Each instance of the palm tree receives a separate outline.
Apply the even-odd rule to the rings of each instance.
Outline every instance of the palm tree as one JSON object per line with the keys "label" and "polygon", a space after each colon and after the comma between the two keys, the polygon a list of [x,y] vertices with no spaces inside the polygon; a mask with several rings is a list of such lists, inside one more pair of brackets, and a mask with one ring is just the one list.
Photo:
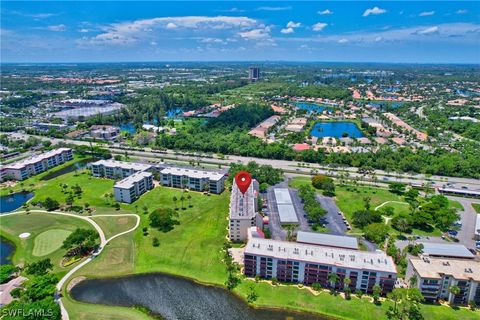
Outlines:
{"label": "palm tree", "polygon": [[340,277],[335,273],[329,273],[327,278],[333,291],[335,288],[335,286],[338,281],[339,281]]}
{"label": "palm tree", "polygon": [[456,285],[452,285],[454,286],[450,286],[449,291],[453,296],[453,298],[451,302],[451,304],[454,304],[454,300],[456,295],[460,294],[460,288]]}
{"label": "palm tree", "polygon": [[185,197],[182,195],[180,198],[182,211],[183,210],[185,209],[184,204]]}
{"label": "palm tree", "polygon": [[176,211],[177,209],[177,205],[176,204],[178,200],[176,196],[173,196],[172,200],[173,200],[175,208]]}
{"label": "palm tree", "polygon": [[193,206],[190,204],[191,198],[192,198],[190,194],[187,194],[188,206],[191,207]]}
{"label": "palm tree", "polygon": [[345,277],[343,281],[344,287],[346,288],[347,286],[348,288],[351,283],[351,279],[349,277]]}

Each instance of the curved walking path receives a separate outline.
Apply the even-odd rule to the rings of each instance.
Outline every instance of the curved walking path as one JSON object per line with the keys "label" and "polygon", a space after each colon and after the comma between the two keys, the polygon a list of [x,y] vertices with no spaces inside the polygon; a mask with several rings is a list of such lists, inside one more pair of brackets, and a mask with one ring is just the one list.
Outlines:
{"label": "curved walking path", "polygon": [[[58,211],[34,210],[30,210],[29,213],[40,213],[53,214],[72,217],[84,220],[91,224],[97,231],[100,237],[100,245],[98,249],[91,255],[89,257],[73,268],[59,281],[56,287],[57,291],[60,292],[63,286],[70,277],[77,271],[90,262],[102,252],[105,246],[111,241],[118,237],[131,232],[135,230],[139,226],[140,222],[140,216],[136,214],[110,214],[90,216],[80,216],[76,214],[69,213]],[[91,217],[128,217],[132,216],[136,218],[135,226],[127,230],[112,236],[108,239],[105,238],[105,234],[101,228]],[[69,316],[67,311],[64,306],[60,298],[58,302],[60,306],[63,320],[69,320]],[[9,213],[4,214],[1,216],[6,216],[23,213],[26,213],[26,211],[16,211]]]}
{"label": "curved walking path", "polygon": [[397,201],[387,201],[383,203],[374,208],[374,211],[376,211],[385,205],[389,203],[393,203],[402,204],[408,205],[408,203],[407,202]]}

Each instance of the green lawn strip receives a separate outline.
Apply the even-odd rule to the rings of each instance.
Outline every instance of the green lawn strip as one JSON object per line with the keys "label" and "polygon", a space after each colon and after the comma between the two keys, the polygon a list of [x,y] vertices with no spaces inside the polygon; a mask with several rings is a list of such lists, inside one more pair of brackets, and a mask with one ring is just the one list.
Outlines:
{"label": "green lawn strip", "polygon": [[118,217],[102,216],[92,216],[91,218],[98,224],[103,231],[105,235],[106,239],[108,239],[113,236],[120,233],[128,230],[134,227],[137,220],[134,216],[122,216]]}
{"label": "green lawn strip", "polygon": [[[60,263],[66,250],[59,248],[48,254],[43,256],[36,256],[33,254],[35,246],[35,240],[37,236],[50,230],[62,230],[68,232],[72,232],[77,228],[94,229],[89,223],[79,219],[74,218],[44,213],[31,213],[29,214],[21,213],[17,214],[4,216],[0,216],[0,235],[9,241],[14,243],[15,247],[15,252],[12,258],[13,264],[22,264],[37,261],[46,258],[50,258],[54,266],[53,272],[61,276],[67,272],[72,267],[77,264],[64,268],[60,267]],[[21,239],[17,236],[25,231],[31,234],[29,238]]]}
{"label": "green lawn strip", "polygon": [[74,301],[69,297],[63,297],[62,301],[69,314],[70,319],[83,320],[99,319],[106,320],[149,320],[154,319],[141,311],[130,307],[110,306],[95,304],[91,304]]}
{"label": "green lawn strip", "polygon": [[480,214],[480,203],[472,203],[472,206],[476,212]]}

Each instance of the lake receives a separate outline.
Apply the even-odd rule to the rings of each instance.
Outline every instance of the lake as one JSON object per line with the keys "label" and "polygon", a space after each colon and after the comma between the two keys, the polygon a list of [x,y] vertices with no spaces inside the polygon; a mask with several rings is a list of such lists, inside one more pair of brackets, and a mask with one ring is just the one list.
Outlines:
{"label": "lake", "polygon": [[294,105],[299,108],[305,110],[306,110],[309,112],[315,112],[320,113],[324,111],[324,110],[333,111],[334,108],[331,106],[320,105],[311,103],[299,102],[294,102]]}
{"label": "lake", "polygon": [[343,121],[338,122],[319,122],[315,124],[310,133],[313,137],[331,137],[342,138],[344,133],[347,133],[349,138],[355,138],[364,137],[364,135],[355,123],[351,122]]}
{"label": "lake", "polygon": [[242,300],[220,287],[202,285],[190,280],[170,275],[156,273],[154,274],[135,275],[117,278],[103,279],[95,279],[83,281],[73,287],[70,293],[73,299],[89,303],[129,307],[136,306],[141,306],[145,307],[155,314],[167,319],[188,320],[192,319],[201,320],[282,320],[288,319],[295,320],[324,320],[328,318],[318,315],[269,309],[255,309],[250,307]]}
{"label": "lake", "polygon": [[7,264],[11,263],[11,262],[10,258],[13,253],[15,248],[14,247],[12,244],[6,241],[1,237],[0,238],[0,265]]}
{"label": "lake", "polygon": [[13,211],[19,208],[30,199],[35,195],[31,192],[16,192],[18,193],[13,193],[8,195],[0,196],[0,214],[5,213],[12,211]]}
{"label": "lake", "polygon": [[46,180],[50,180],[57,177],[61,176],[61,175],[85,168],[87,164],[94,161],[94,159],[90,158],[86,159],[83,159],[79,161],[65,167],[61,169],[54,171],[51,172],[47,174],[40,179],[41,180],[45,181]]}

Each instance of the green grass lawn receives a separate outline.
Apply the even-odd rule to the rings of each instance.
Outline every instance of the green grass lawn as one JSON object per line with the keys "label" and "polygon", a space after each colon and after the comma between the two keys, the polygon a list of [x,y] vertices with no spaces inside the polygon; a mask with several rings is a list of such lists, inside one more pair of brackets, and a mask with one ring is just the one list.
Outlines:
{"label": "green grass lawn", "polygon": [[[16,249],[12,259],[13,263],[18,264],[24,264],[40,260],[46,258],[50,258],[54,267],[53,272],[63,275],[74,265],[66,268],[60,266],[61,260],[66,251],[59,247],[59,241],[65,234],[73,231],[77,228],[93,229],[90,224],[82,220],[70,217],[41,213],[31,213],[29,214],[22,213],[12,215],[0,216],[0,235],[15,244]],[[30,237],[26,239],[20,239],[18,235],[25,232],[31,233]],[[48,239],[43,235],[46,231],[47,235],[51,235],[52,243],[48,244]],[[45,253],[41,257],[33,253]],[[55,233],[54,237],[50,231],[51,230]],[[60,229],[61,234],[57,234]],[[39,240],[36,238],[40,236]]]}
{"label": "green grass lawn", "polygon": [[476,212],[480,214],[480,204],[478,203],[472,203],[472,206]]}
{"label": "green grass lawn", "polygon": [[41,233],[35,237],[34,242],[34,246],[32,254],[39,257],[45,256],[55,251],[61,247],[64,240],[73,232],[69,230],[59,229],[51,229]]}
{"label": "green grass lawn", "polygon": [[117,234],[128,230],[134,227],[137,219],[131,216],[123,217],[116,217],[96,216],[92,216],[92,220],[94,220],[101,228],[104,232],[106,239],[108,239],[113,236]]}

